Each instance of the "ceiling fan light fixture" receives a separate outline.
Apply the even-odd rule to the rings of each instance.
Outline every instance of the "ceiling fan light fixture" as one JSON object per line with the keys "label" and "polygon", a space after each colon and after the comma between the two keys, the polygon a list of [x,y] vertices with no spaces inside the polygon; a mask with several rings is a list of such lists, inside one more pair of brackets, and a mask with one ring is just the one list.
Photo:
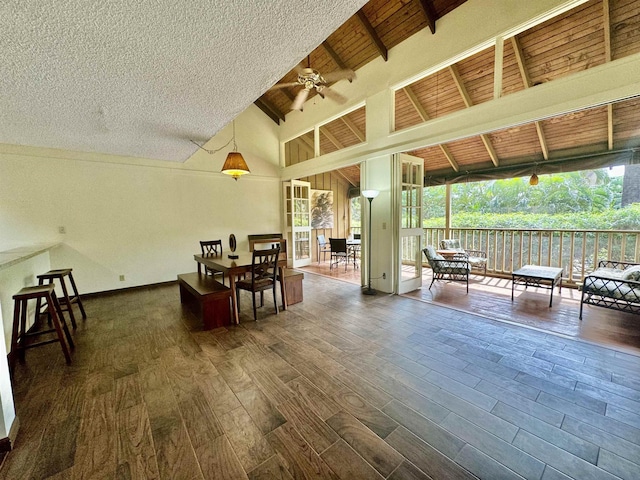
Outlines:
{"label": "ceiling fan light fixture", "polygon": [[221,173],[232,176],[236,181],[240,176],[251,173],[243,157],[239,152],[233,151],[234,152],[229,152],[222,168]]}

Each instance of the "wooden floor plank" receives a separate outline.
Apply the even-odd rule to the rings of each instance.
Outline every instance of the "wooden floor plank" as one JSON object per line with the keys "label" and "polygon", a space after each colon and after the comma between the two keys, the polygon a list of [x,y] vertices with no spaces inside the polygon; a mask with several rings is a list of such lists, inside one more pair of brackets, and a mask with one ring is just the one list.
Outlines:
{"label": "wooden floor plank", "polygon": [[[14,449],[6,456],[0,470],[0,480],[23,478],[107,478],[130,479],[190,478],[365,478],[414,479],[515,477],[520,472],[535,476],[607,478],[611,472],[630,477],[640,470],[640,417],[634,412],[640,399],[640,348],[621,334],[616,345],[604,334],[602,344],[581,341],[582,329],[573,338],[513,325],[523,314],[526,323],[535,294],[517,298],[515,318],[509,323],[413,298],[387,295],[361,296],[359,286],[312,274],[305,275],[305,300],[276,315],[264,308],[258,322],[243,314],[241,324],[205,331],[180,304],[178,287],[171,284],[90,297],[84,302],[89,317],[73,333],[76,346],[72,364],[67,366],[57,344],[29,351],[25,364],[17,363],[13,376],[15,404],[20,426]],[[571,298],[564,297],[539,314],[539,324],[552,322],[558,312],[560,329],[567,329]],[[524,468],[524,451],[536,459],[536,469]],[[456,290],[459,285],[439,283],[436,291]],[[475,279],[473,289],[485,285]]]}
{"label": "wooden floor plank", "polygon": [[331,469],[310,447],[291,424],[287,423],[267,435],[267,439],[272,447],[284,461],[289,474],[294,478],[316,478],[337,479],[339,478]]}
{"label": "wooden floor plank", "polygon": [[81,444],[77,449],[74,461],[73,479],[83,480],[90,479],[108,478],[113,477],[116,471],[116,450],[117,437],[110,431],[105,431],[104,433],[94,438],[89,442]]}
{"label": "wooden floor plank", "polygon": [[295,397],[277,406],[282,411],[287,420],[296,428],[298,432],[311,447],[318,453],[322,453],[334,443],[338,440],[338,435],[298,397]]}
{"label": "wooden floor plank", "polygon": [[338,440],[321,455],[322,458],[334,471],[339,472],[340,477],[344,480],[355,479],[360,479],[381,480],[384,478],[343,440]]}
{"label": "wooden floor plank", "polygon": [[263,435],[265,435],[286,422],[286,420],[270,401],[266,395],[258,388],[251,384],[249,388],[240,391],[236,394],[241,403]]}
{"label": "wooden floor plank", "polygon": [[253,470],[248,474],[248,478],[252,480],[293,480],[294,478],[287,468],[282,463],[279,456],[274,455]]}
{"label": "wooden floor plank", "polygon": [[143,479],[147,478],[152,479],[160,478],[155,449],[152,437],[147,411],[144,405],[140,404],[118,412],[116,417],[118,437],[117,448],[117,464],[118,478]]}
{"label": "wooden floor plank", "polygon": [[403,461],[403,457],[395,450],[376,435],[364,425],[351,415],[345,412],[339,412],[326,421],[341,437],[346,442],[361,456],[373,466],[379,473],[385,477],[389,476]]}
{"label": "wooden floor plank", "polygon": [[220,416],[220,421],[233,448],[241,464],[246,471],[250,471],[274,454],[273,450],[244,408],[240,407]]}

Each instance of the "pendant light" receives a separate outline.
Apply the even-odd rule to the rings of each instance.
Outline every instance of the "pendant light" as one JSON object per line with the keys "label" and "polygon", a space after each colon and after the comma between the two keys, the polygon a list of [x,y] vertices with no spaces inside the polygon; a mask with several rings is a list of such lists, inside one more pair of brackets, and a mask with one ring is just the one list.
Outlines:
{"label": "pendant light", "polygon": [[539,181],[539,179],[536,173],[537,169],[537,164],[538,163],[534,164],[534,170],[529,180],[529,184],[532,186],[534,186],[538,185]]}
{"label": "pendant light", "polygon": [[229,152],[222,168],[221,173],[232,176],[236,181],[240,176],[251,173],[242,155],[238,151],[235,136],[235,119],[233,122],[233,151]]}

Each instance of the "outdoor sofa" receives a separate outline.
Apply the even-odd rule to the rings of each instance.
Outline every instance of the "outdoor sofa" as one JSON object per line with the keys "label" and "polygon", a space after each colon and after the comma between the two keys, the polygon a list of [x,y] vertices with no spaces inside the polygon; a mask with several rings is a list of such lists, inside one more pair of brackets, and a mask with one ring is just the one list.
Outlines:
{"label": "outdoor sofa", "polygon": [[596,270],[586,276],[583,284],[579,318],[582,319],[583,308],[584,304],[589,304],[632,313],[640,314],[640,264],[610,261],[600,261]]}

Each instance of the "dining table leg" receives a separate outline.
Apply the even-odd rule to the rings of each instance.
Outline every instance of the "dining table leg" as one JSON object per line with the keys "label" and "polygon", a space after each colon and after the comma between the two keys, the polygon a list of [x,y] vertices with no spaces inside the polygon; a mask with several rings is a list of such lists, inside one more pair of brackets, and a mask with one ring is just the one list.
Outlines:
{"label": "dining table leg", "polygon": [[237,299],[237,295],[235,283],[236,279],[235,280],[236,275],[229,273],[228,275],[230,284],[233,315],[233,320],[235,324],[239,324],[239,316]]}
{"label": "dining table leg", "polygon": [[286,310],[287,308],[286,291],[286,287],[284,277],[285,268],[281,266],[279,268],[279,275],[281,280],[280,282],[280,286],[282,302],[282,310]]}

